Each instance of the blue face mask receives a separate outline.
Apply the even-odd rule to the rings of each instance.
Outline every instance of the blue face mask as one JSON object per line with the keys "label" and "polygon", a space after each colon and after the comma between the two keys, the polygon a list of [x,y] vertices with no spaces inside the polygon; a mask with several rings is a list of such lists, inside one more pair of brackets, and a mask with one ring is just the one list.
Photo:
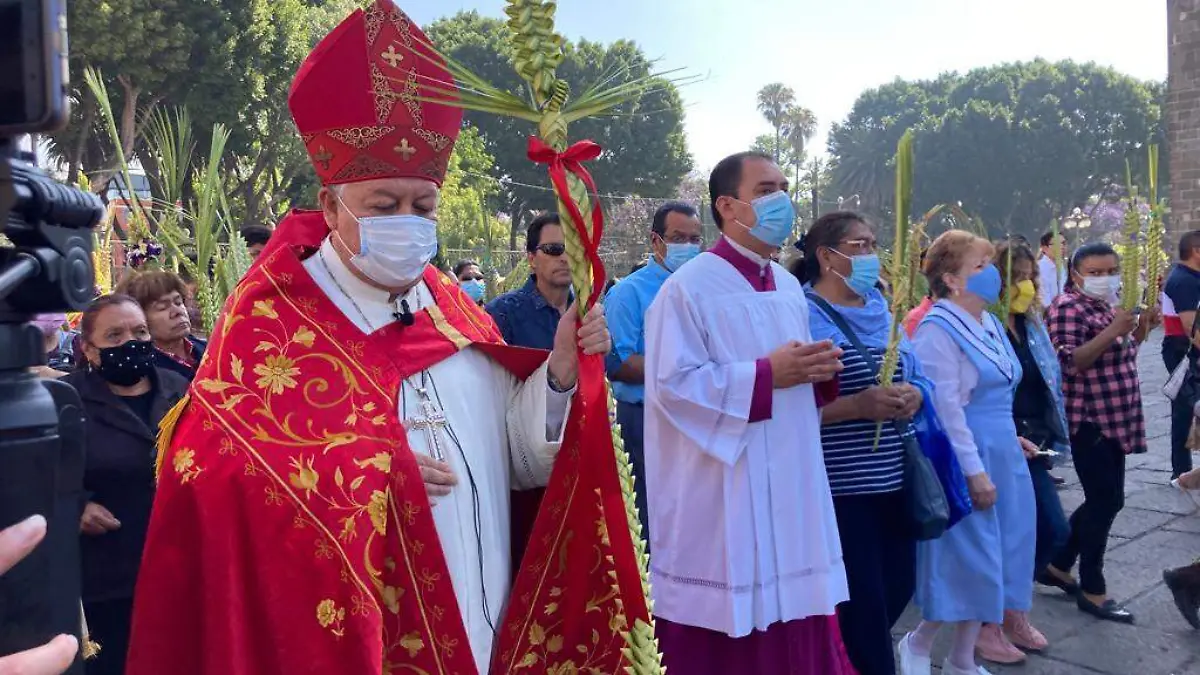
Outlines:
{"label": "blue face mask", "polygon": [[997,267],[992,263],[967,278],[966,290],[976,295],[989,305],[995,304],[1000,298],[1002,283],[1002,279]]}
{"label": "blue face mask", "polygon": [[755,199],[749,204],[754,210],[756,221],[753,227],[746,226],[750,234],[760,241],[769,246],[777,248],[783,245],[791,235],[795,219],[795,209],[790,197],[786,192],[781,190]]}
{"label": "blue face mask", "polygon": [[460,285],[465,294],[476,302],[482,301],[486,293],[486,286],[484,281],[476,279],[472,279],[461,282]]}
{"label": "blue face mask", "polygon": [[868,254],[852,256],[848,256],[835,249],[829,249],[836,253],[851,260],[851,272],[849,277],[841,277],[849,288],[861,297],[866,298],[872,289],[875,289],[880,276],[881,264],[877,254]]}
{"label": "blue face mask", "polygon": [[701,251],[700,245],[691,243],[666,243],[666,252],[663,262],[663,266],[671,272],[677,271],[681,266],[699,255]]}

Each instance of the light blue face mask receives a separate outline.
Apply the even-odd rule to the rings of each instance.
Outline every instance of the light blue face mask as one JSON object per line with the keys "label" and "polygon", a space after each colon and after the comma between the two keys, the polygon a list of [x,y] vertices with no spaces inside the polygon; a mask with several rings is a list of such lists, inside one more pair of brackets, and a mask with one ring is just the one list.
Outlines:
{"label": "light blue face mask", "polygon": [[991,305],[999,302],[1002,285],[1002,280],[998,269],[994,264],[990,264],[968,277],[966,283],[966,290],[982,299],[986,304]]}
{"label": "light blue face mask", "polygon": [[476,302],[480,302],[484,299],[486,292],[486,285],[484,281],[476,279],[471,279],[459,283],[466,295]]}
{"label": "light blue face mask", "polygon": [[666,252],[663,262],[663,266],[671,272],[677,271],[680,267],[700,254],[701,248],[699,244],[689,243],[666,243]]}
{"label": "light blue face mask", "polygon": [[750,234],[763,243],[775,248],[782,246],[792,234],[795,217],[795,209],[790,197],[785,191],[780,190],[753,200],[749,205],[753,208],[757,220],[752,228],[740,223]]}
{"label": "light blue face mask", "polygon": [[880,276],[881,264],[878,254],[868,254],[849,256],[833,248],[829,249],[851,261],[851,274],[847,277],[843,277],[835,271],[833,273],[841,277],[849,288],[862,298],[866,298],[870,291],[875,288]]}

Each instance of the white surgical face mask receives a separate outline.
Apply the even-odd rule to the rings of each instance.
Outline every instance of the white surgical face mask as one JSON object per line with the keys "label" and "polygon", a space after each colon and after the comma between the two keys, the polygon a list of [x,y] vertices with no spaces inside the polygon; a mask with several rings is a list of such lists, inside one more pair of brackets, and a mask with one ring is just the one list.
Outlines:
{"label": "white surgical face mask", "polygon": [[359,226],[360,251],[351,258],[351,263],[368,278],[380,285],[389,288],[398,288],[414,282],[422,276],[425,267],[438,251],[436,221],[416,215],[401,215],[374,217],[357,217],[337,195],[338,200]]}
{"label": "white surgical face mask", "polygon": [[1119,275],[1106,276],[1083,277],[1082,291],[1088,296],[1114,304],[1118,299],[1121,286],[1121,279]]}

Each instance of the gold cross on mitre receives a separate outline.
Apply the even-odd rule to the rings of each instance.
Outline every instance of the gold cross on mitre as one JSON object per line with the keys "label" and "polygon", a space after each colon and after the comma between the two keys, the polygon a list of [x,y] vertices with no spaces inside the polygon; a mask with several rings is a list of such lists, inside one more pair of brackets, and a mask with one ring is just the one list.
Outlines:
{"label": "gold cross on mitre", "polygon": [[397,68],[399,63],[405,59],[404,54],[396,51],[395,48],[394,43],[388,45],[389,46],[387,51],[381,54],[381,58],[388,62],[392,68]]}
{"label": "gold cross on mitre", "polygon": [[406,137],[401,140],[400,144],[393,148],[394,152],[402,155],[403,161],[407,162],[411,159],[412,155],[416,153],[417,149],[411,146],[407,138]]}
{"label": "gold cross on mitre", "polygon": [[327,149],[324,145],[318,147],[318,152],[313,155],[313,160],[320,164],[321,164],[323,170],[329,170],[330,162],[334,157]]}

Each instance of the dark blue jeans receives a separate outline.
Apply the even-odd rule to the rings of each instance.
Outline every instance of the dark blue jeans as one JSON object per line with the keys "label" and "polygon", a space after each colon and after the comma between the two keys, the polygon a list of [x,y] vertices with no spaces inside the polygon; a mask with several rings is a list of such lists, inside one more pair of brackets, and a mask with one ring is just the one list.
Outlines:
{"label": "dark blue jeans", "polygon": [[1070,534],[1070,527],[1055,486],[1051,479],[1048,464],[1044,459],[1039,458],[1029,461],[1029,469],[1035,494],[1037,525],[1037,532],[1035,554],[1035,574],[1041,573],[1068,541]]}
{"label": "dark blue jeans", "polygon": [[645,461],[643,440],[644,430],[644,405],[618,401],[617,406],[617,421],[621,428],[625,451],[629,454],[634,477],[635,501],[642,527],[642,533],[649,553],[650,543],[645,476]]}

